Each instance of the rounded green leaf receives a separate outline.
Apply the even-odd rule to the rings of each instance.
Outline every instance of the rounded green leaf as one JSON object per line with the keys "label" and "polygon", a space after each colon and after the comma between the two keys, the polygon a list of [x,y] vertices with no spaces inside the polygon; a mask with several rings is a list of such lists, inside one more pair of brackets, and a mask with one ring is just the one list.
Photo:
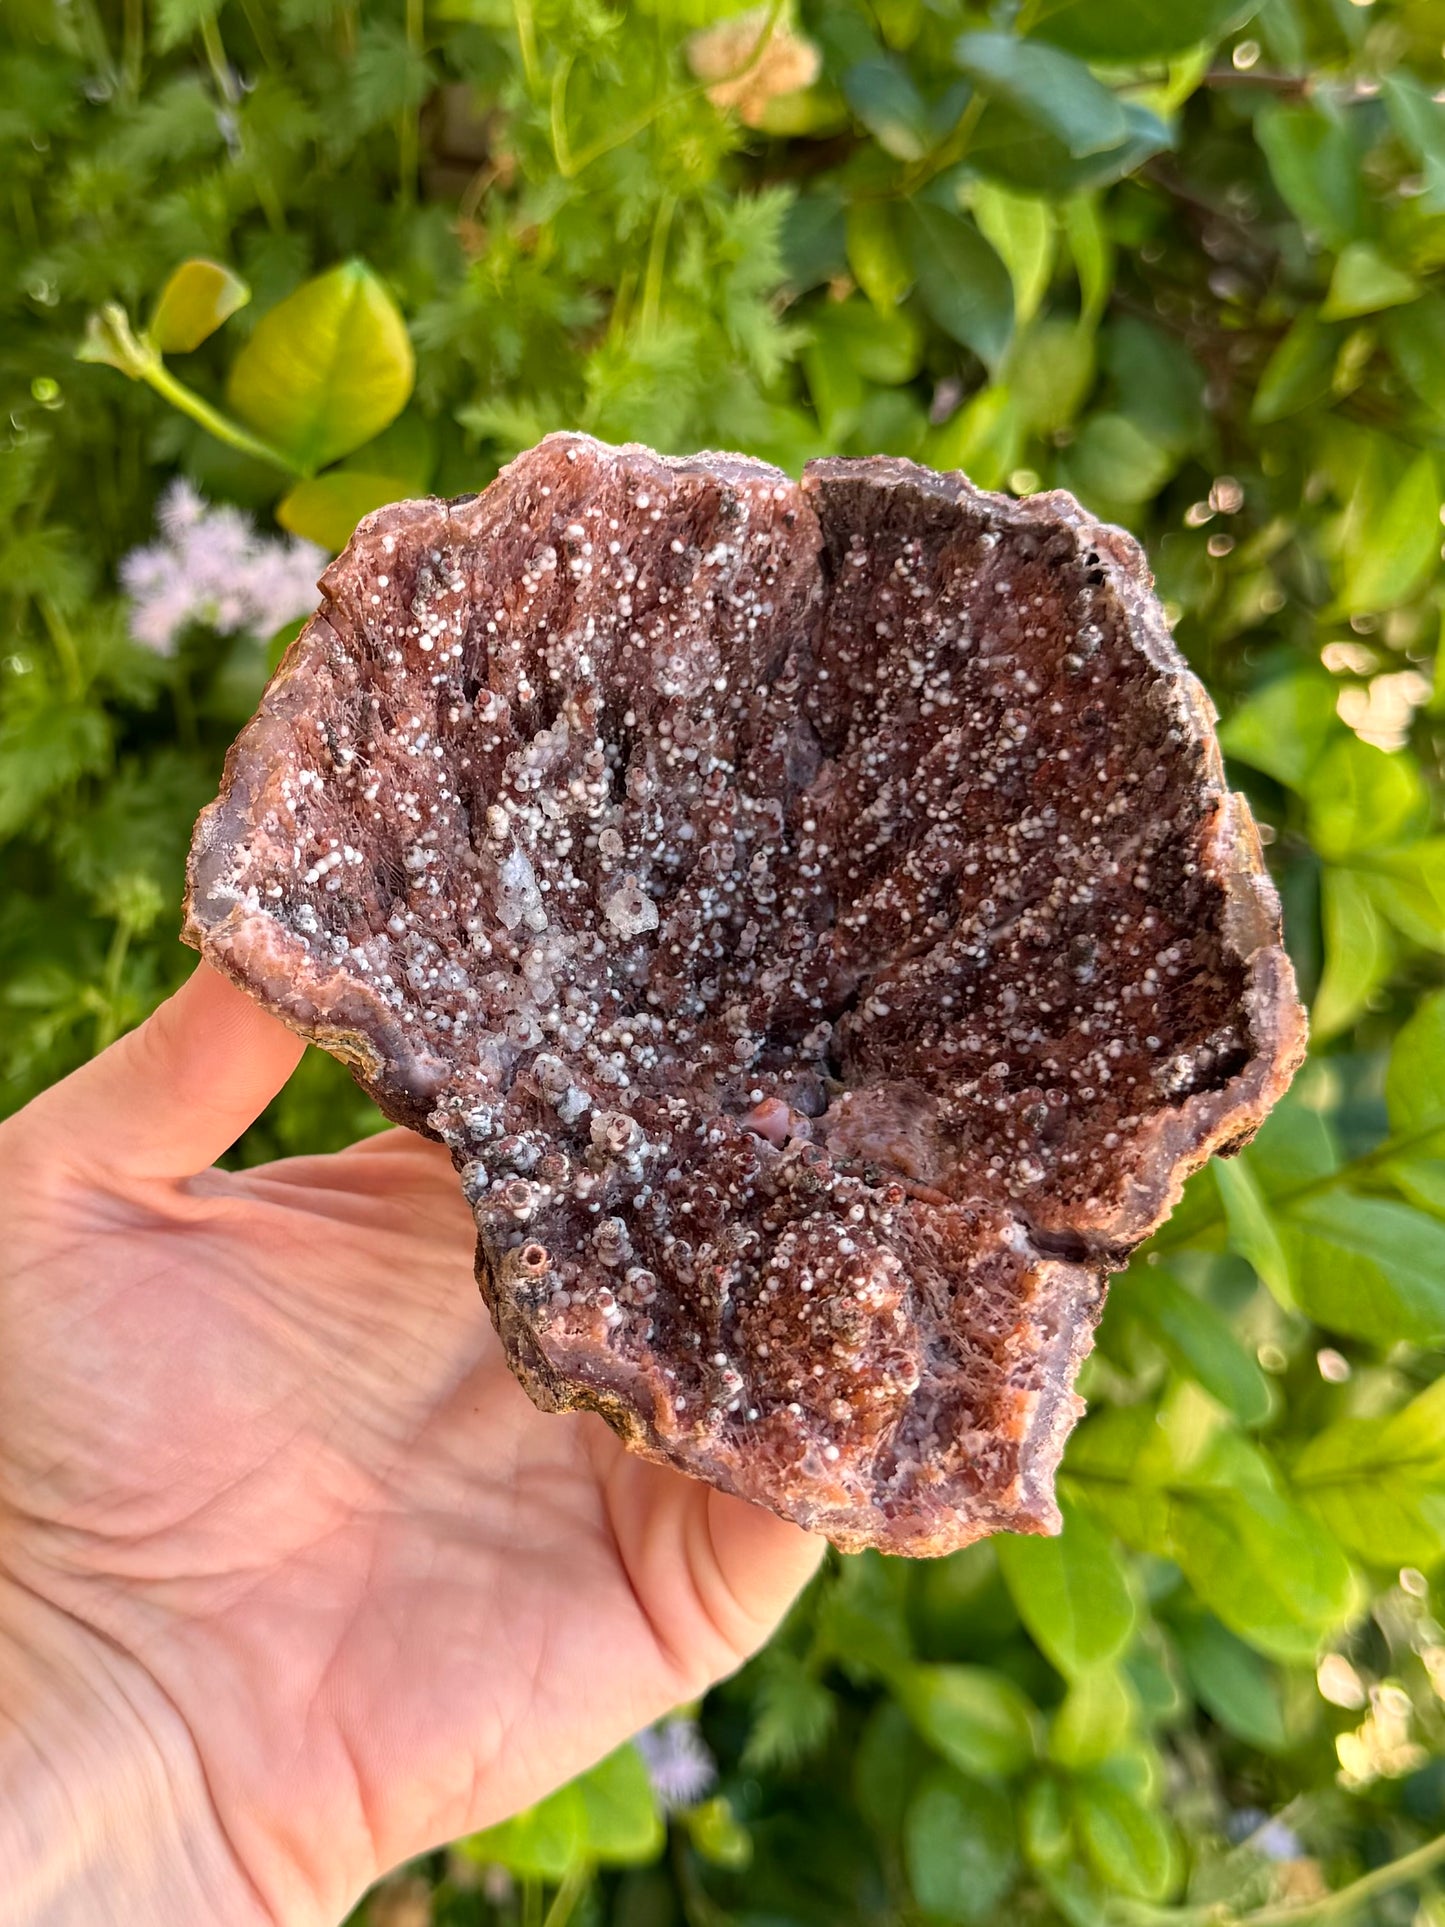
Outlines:
{"label": "rounded green leaf", "polygon": [[1048,1754],[1058,1764],[1075,1769],[1102,1764],[1123,1747],[1137,1723],[1138,1702],[1126,1677],[1116,1668],[1105,1663],[1078,1677],[1056,1713],[1049,1733]]}
{"label": "rounded green leaf", "polygon": [[868,299],[882,312],[891,312],[913,286],[914,274],[901,243],[897,209],[883,202],[860,202],[849,209],[846,219],[846,244],[849,269]]}
{"label": "rounded green leaf", "polygon": [[1014,1684],[1002,1674],[975,1666],[914,1664],[900,1670],[894,1681],[896,1697],[922,1736],[962,1771],[983,1778],[1007,1776],[1022,1769],[1034,1757],[1032,1705]]}
{"label": "rounded green leaf", "polygon": [[972,223],[933,202],[920,200],[909,203],[903,211],[905,240],[923,303],[936,323],[955,340],[972,349],[991,369],[997,366],[1006,351],[1014,323],[1014,298],[1009,272],[993,248]]}
{"label": "rounded green leaf", "polygon": [[159,297],[147,332],[153,344],[163,353],[190,353],[212,335],[230,316],[251,301],[250,286],[224,265],[200,257],[184,262],[168,279]]}
{"label": "rounded green leaf", "polygon": [[1056,1538],[1002,1534],[994,1541],[999,1565],[1022,1620],[1050,1660],[1068,1677],[1097,1667],[1116,1656],[1129,1641],[1137,1616],[1126,1573],[1111,1542],[1090,1517],[1069,1501],[1061,1501],[1065,1529]]}
{"label": "rounded green leaf", "polygon": [[1320,1326],[1387,1346],[1400,1342],[1433,1347],[1445,1341],[1445,1225],[1406,1205],[1390,1199],[1357,1195],[1341,1187],[1295,1204],[1280,1221],[1289,1252],[1300,1308]]}
{"label": "rounded green leaf", "polygon": [[929,148],[931,133],[927,108],[904,64],[894,56],[882,55],[856,63],[843,75],[842,90],[851,109],[886,153],[902,161],[918,161]]}
{"label": "rounded green leaf", "polygon": [[1193,1379],[1246,1426],[1260,1425],[1270,1414],[1273,1404],[1269,1383],[1254,1355],[1237,1340],[1227,1320],[1209,1303],[1188,1290],[1160,1266],[1131,1272],[1112,1292],[1123,1295],[1130,1310],[1140,1318],[1177,1368]]}
{"label": "rounded green leaf", "polygon": [[1046,0],[1036,18],[1034,33],[1086,59],[1135,63],[1179,53],[1219,36],[1227,25],[1238,23],[1256,9],[1244,0],[1146,0]]}
{"label": "rounded green leaf", "polygon": [[1075,1828],[1087,1860],[1100,1879],[1116,1891],[1141,1899],[1159,1901],[1169,1896],[1178,1878],[1178,1853],[1173,1831],[1166,1820],[1121,1786],[1100,1775],[1074,1782],[1072,1803]]}
{"label": "rounded green leaf", "polygon": [[408,494],[406,484],[394,476],[340,468],[296,484],[282,499],[275,511],[278,522],[288,531],[336,553],[343,549],[363,516]]}
{"label": "rounded green leaf", "polygon": [[395,419],[412,393],[415,359],[403,319],[384,286],[362,261],[349,261],[312,280],[263,316],[232,368],[228,388],[229,404],[245,421],[310,473],[363,445]]}
{"label": "rounded green leaf", "polygon": [[1117,148],[1127,138],[1129,127],[1123,105],[1080,61],[1054,47],[1002,33],[984,31],[963,34],[954,42],[954,61],[984,92],[1001,101],[1057,139],[1071,157],[1080,158]]}
{"label": "rounded green leaf", "polygon": [[1320,311],[1321,317],[1326,322],[1351,318],[1411,302],[1420,292],[1420,286],[1413,276],[1398,268],[1367,242],[1353,242],[1345,247],[1337,260],[1325,301]]}
{"label": "rounded green leaf", "polygon": [[1171,1630],[1192,1692],[1201,1705],[1228,1733],[1266,1752],[1283,1752],[1288,1742],[1277,1675],[1271,1663],[1244,1643],[1213,1617],[1201,1614],[1188,1617]]}
{"label": "rounded green leaf", "polygon": [[916,1900],[930,1917],[948,1923],[987,1923],[1014,1883],[1018,1865],[1015,1827],[1011,1803],[1003,1791],[939,1768],[923,1782],[909,1807],[904,1824],[904,1849],[909,1878]]}
{"label": "rounded green leaf", "polygon": [[1320,854],[1330,861],[1342,861],[1360,852],[1396,841],[1425,821],[1429,799],[1417,764],[1406,754],[1381,750],[1351,735],[1340,738],[1323,756],[1312,773],[1305,793],[1309,807],[1311,838]]}
{"label": "rounded green leaf", "polygon": [[1398,1135],[1420,1134],[1438,1122],[1445,1127],[1445,990],[1427,996],[1399,1032],[1392,1048],[1386,1079],[1386,1094],[1391,1130]]}

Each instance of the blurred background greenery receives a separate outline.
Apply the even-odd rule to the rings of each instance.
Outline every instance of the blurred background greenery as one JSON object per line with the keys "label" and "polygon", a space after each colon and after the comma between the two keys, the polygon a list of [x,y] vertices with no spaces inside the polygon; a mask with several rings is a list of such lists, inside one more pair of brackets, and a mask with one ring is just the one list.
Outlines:
{"label": "blurred background greenery", "polygon": [[[366,508],[407,493],[475,490],[515,451],[560,425],[674,449],[740,446],[794,469],[816,452],[905,454],[1020,493],[1062,484],[1145,540],[1181,644],[1217,699],[1232,772],[1260,815],[1314,1029],[1312,1061],[1253,1148],[1194,1181],[1178,1214],[1114,1287],[1065,1471],[1062,1539],[987,1543],[937,1563],[835,1558],[769,1650],[736,1678],[528,1814],[398,1873],[358,1910],[373,1926],[848,1927],[850,1923],[1445,1923],[1445,1643],[1436,1588],[1445,1540],[1445,835],[1441,835],[1441,500],[1445,469],[1445,9],[1439,0],[817,0],[737,12],[695,0],[8,0],[0,17],[0,1101],[9,1110],[140,1018],[187,970],[175,933],[187,832],[322,566]],[[237,1156],[337,1146],[379,1122],[336,1065],[314,1052]]]}

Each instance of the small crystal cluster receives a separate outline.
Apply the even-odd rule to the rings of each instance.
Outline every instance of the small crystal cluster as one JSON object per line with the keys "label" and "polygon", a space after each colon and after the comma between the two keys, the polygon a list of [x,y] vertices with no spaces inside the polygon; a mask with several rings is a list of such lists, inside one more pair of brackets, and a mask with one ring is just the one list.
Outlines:
{"label": "small crystal cluster", "polygon": [[1248,811],[1223,786],[1207,701],[1172,648],[1137,547],[1057,494],[1017,504],[898,461],[817,462],[800,483],[737,456],[679,460],[553,435],[475,498],[402,504],[369,517],[321,582],[326,599],[232,752],[221,797],[201,819],[192,860],[190,936],[218,966],[352,1065],[388,1112],[448,1144],[480,1228],[481,1282],[514,1370],[542,1405],[596,1409],[633,1445],[855,1546],[941,1552],[994,1529],[1052,1530],[1052,1482],[1107,1273],[1168,1212],[1189,1169],[1253,1131],[1299,1060],[1303,1026]]}

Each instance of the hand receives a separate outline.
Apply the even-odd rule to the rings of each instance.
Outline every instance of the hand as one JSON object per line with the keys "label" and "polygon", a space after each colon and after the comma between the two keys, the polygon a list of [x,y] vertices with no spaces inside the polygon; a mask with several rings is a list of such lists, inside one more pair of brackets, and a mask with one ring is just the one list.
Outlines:
{"label": "hand", "polygon": [[763,1512],[626,1454],[600,1420],[538,1414],[507,1370],[472,1277],[473,1228],[445,1153],[398,1129],[331,1156],[300,1157],[233,1175],[209,1168],[288,1078],[302,1046],[281,1026],[204,966],[145,1024],[0,1128],[0,1816],[0,1883],[17,1922],[304,1927],[338,1920],[370,1882],[394,1863],[529,1804],[679,1701],[696,1695],[761,1643],[816,1563],[820,1542]]}

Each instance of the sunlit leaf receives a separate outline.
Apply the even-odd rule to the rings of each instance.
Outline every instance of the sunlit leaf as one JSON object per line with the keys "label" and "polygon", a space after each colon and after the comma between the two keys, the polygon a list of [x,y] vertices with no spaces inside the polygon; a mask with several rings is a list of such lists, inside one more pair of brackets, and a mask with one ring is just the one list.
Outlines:
{"label": "sunlit leaf", "polygon": [[383,285],[365,264],[352,260],[308,282],[262,317],[232,368],[227,390],[231,406],[247,423],[311,472],[370,441],[400,413],[412,391],[415,359],[403,319]]}

